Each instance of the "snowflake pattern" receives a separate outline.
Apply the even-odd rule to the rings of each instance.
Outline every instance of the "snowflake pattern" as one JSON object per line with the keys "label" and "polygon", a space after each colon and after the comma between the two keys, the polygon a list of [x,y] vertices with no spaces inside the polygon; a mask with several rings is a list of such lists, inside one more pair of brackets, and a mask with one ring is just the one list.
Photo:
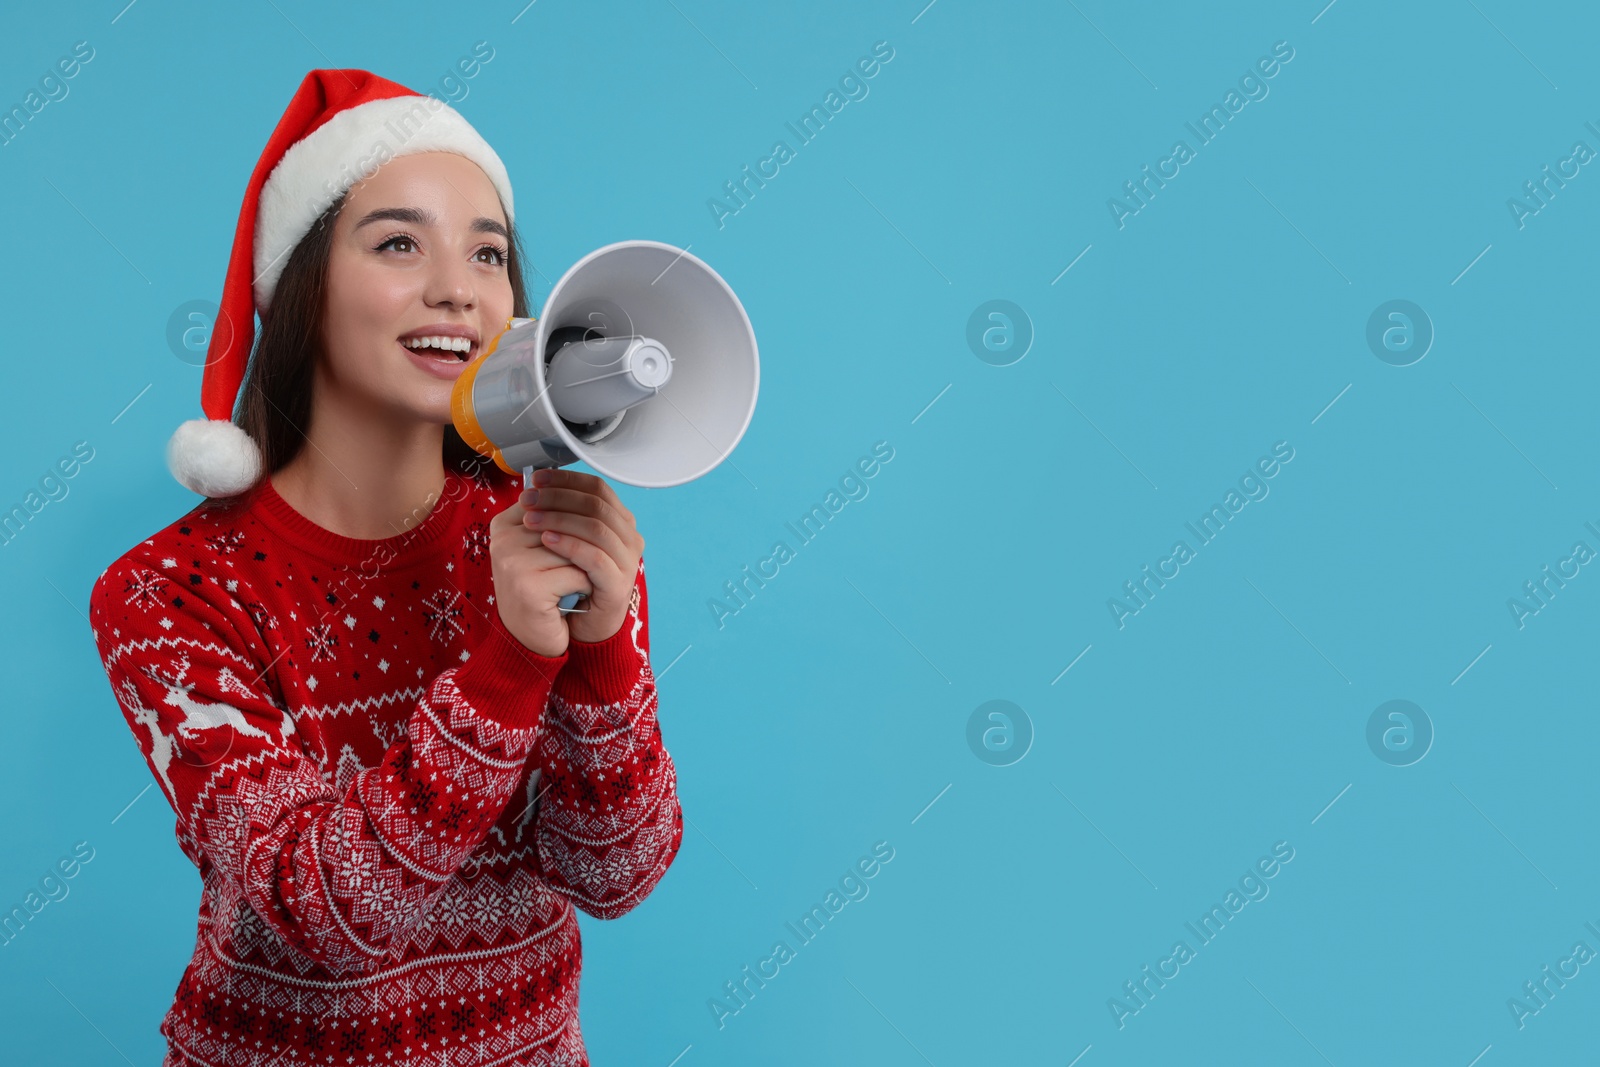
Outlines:
{"label": "snowflake pattern", "polygon": [[335,658],[335,649],[339,643],[338,637],[330,624],[320,624],[307,630],[306,645],[314,662],[331,660]]}
{"label": "snowflake pattern", "polygon": [[525,881],[517,884],[508,892],[504,900],[504,904],[509,917],[517,927],[522,928],[535,913],[539,897],[536,887],[531,882]]}
{"label": "snowflake pattern", "polygon": [[223,555],[231,554],[242,546],[245,540],[245,535],[242,531],[235,529],[230,529],[226,532],[205,537],[208,544],[216,553]]}
{"label": "snowflake pattern", "polygon": [[429,918],[434,922],[458,932],[464,930],[472,921],[470,902],[459,893],[447,893],[440,900]]}
{"label": "snowflake pattern", "polygon": [[147,612],[153,607],[162,606],[161,596],[169,582],[153,572],[142,571],[125,580],[126,604],[139,607],[143,611]]}
{"label": "snowflake pattern", "polygon": [[503,901],[495,893],[480,893],[474,897],[470,903],[470,910],[473,925],[482,929],[488,929],[503,923],[504,915]]}
{"label": "snowflake pattern", "polygon": [[423,601],[424,617],[430,628],[430,639],[437,641],[443,640],[447,642],[457,635],[466,632],[461,622],[462,610],[460,604],[460,593],[452,589],[441,589],[431,597]]}
{"label": "snowflake pattern", "polygon": [[601,861],[585,848],[574,848],[568,859],[568,863],[575,880],[584,885],[592,885],[609,875]]}
{"label": "snowflake pattern", "polygon": [[276,621],[266,607],[260,601],[251,601],[244,606],[258,629],[263,631],[276,628]]}
{"label": "snowflake pattern", "polygon": [[474,563],[480,562],[487,554],[490,541],[487,526],[480,522],[474,522],[466,527],[463,539],[462,554],[465,559]]}
{"label": "snowflake pattern", "polygon": [[364,896],[366,901],[372,910],[378,912],[387,912],[404,907],[405,900],[397,880],[390,878],[373,879]]}

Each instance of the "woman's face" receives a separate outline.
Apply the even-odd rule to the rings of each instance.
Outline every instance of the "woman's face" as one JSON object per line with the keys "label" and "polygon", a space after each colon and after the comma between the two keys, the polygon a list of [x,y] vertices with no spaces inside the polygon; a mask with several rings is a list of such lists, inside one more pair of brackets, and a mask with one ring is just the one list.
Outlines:
{"label": "woman's face", "polygon": [[[513,296],[506,260],[509,253],[505,218],[492,182],[474,162],[453,153],[429,152],[398,157],[380,166],[370,179],[352,186],[334,227],[322,335],[328,363],[322,369],[324,385],[349,394],[351,399],[430,423],[449,423],[452,382],[502,329],[513,312]],[[430,336],[463,337],[472,343],[467,352],[411,347],[402,340]]]}

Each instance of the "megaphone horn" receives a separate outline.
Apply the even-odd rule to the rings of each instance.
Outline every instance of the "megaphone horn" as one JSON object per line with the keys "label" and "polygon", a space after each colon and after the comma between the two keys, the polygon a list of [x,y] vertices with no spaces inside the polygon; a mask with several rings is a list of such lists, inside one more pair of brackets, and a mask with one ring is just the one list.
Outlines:
{"label": "megaphone horn", "polygon": [[452,421],[467,444],[530,486],[534,469],[585,462],[600,475],[639,487],[660,488],[682,484],[704,475],[726,459],[742,437],[753,414],[759,386],[759,359],[754,333],[744,308],[727,283],[701,259],[672,245],[651,241],[624,241],[593,250],[565,272],[552,289],[539,318],[515,318],[454,381],[451,401]]}

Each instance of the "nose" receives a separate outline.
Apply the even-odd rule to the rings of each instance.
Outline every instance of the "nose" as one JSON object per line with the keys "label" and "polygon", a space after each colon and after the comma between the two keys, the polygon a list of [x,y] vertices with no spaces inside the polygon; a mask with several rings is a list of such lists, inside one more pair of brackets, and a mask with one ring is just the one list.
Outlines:
{"label": "nose", "polygon": [[424,296],[425,302],[432,306],[448,307],[458,310],[467,310],[475,306],[475,287],[472,273],[468,265],[451,256],[436,256],[433,260]]}

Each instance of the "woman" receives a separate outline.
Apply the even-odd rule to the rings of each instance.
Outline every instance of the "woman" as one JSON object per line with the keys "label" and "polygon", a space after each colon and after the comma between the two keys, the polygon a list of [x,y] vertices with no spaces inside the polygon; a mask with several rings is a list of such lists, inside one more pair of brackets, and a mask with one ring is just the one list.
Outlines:
{"label": "woman", "polygon": [[[633,516],[600,478],[564,469],[541,471],[532,490],[466,448],[450,423],[450,383],[515,316],[526,316],[509,181],[496,155],[452,108],[361,70],[309,73],[273,135],[248,188],[201,393],[210,419],[186,422],[168,448],[173,473],[208,499],[116,560],[94,585],[91,620],[109,682],[147,762],[177,816],[177,841],[204,881],[194,953],[162,1025],[170,1064],[587,1064],[577,1017],[581,951],[575,908],[604,919],[633,909],[661,879],[681,844],[682,815],[656,716],[642,547]],[[588,593],[584,611],[563,616],[556,603],[573,590]],[[263,331],[249,359],[254,309]]]}

